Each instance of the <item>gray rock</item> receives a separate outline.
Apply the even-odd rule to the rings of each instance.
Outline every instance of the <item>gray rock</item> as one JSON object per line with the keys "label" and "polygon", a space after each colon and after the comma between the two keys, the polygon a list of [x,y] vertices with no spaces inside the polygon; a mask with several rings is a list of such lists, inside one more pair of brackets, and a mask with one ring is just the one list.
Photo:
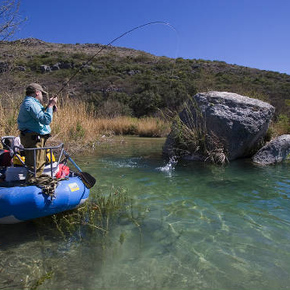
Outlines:
{"label": "gray rock", "polygon": [[56,63],[50,67],[52,71],[59,70],[60,70],[60,63]]}
{"label": "gray rock", "polygon": [[0,64],[0,73],[3,73],[8,71],[9,69],[9,64],[10,63],[6,62],[1,61]]}
{"label": "gray rock", "polygon": [[40,68],[42,73],[51,72],[51,67],[47,65],[41,65]]}
{"label": "gray rock", "polygon": [[264,145],[264,139],[271,119],[274,113],[274,107],[269,104],[262,101],[233,93],[212,91],[195,95],[187,104],[185,109],[179,115],[179,119],[173,124],[171,132],[166,141],[163,152],[168,155],[182,155],[183,158],[192,159],[205,160],[209,158],[214,162],[217,156],[221,156],[225,160],[233,160],[239,158],[252,156],[255,153]]}
{"label": "gray rock", "polygon": [[128,75],[133,76],[137,74],[140,74],[142,72],[139,70],[130,70],[126,73],[128,73]]}
{"label": "gray rock", "polygon": [[15,68],[19,71],[26,71],[26,67],[24,66],[18,66]]}
{"label": "gray rock", "polygon": [[269,142],[269,143],[260,149],[252,158],[253,162],[263,165],[267,165],[279,163],[287,159],[290,159],[290,136],[289,134],[285,134],[278,137]]}
{"label": "gray rock", "polygon": [[60,62],[59,65],[60,69],[70,69],[74,67],[74,64],[73,63],[65,62]]}

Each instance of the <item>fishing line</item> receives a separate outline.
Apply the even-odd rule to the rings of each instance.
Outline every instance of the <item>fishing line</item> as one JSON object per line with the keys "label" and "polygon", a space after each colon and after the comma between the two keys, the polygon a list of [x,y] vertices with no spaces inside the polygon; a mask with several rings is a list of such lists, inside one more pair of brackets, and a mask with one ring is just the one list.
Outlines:
{"label": "fishing line", "polygon": [[[178,32],[170,23],[163,21],[152,21],[154,22],[149,22],[135,27],[127,31],[115,38],[106,45],[103,46],[78,69],[65,83],[61,88],[56,94],[55,97],[61,93],[64,89],[77,74],[87,65],[99,54],[106,48],[109,46],[110,46],[118,40],[131,33],[136,30],[140,29],[147,26],[156,24],[165,25],[169,27],[175,31],[178,37]],[[178,39],[179,41],[179,36]],[[178,51],[178,46],[177,49]]]}

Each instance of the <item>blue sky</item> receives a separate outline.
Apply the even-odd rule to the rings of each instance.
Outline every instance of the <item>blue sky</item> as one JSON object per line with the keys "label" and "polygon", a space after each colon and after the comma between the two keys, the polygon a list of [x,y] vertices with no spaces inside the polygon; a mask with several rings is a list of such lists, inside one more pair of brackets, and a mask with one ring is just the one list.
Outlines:
{"label": "blue sky", "polygon": [[180,57],[191,59],[217,60],[244,66],[290,74],[290,0],[160,0],[47,0],[21,0],[20,13],[28,19],[19,32],[15,35],[14,39],[32,37],[49,42],[64,43],[94,43],[107,44],[126,31],[143,24],[156,21],[162,21],[170,23],[176,30],[161,24],[149,25],[135,31],[116,41],[113,45],[142,50],[159,56]]}

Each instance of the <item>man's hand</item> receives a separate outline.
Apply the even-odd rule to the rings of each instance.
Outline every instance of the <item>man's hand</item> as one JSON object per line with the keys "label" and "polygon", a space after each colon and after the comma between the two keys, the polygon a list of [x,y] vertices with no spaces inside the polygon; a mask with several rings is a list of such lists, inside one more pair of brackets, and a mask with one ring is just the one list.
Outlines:
{"label": "man's hand", "polygon": [[57,105],[56,107],[57,101],[57,97],[53,97],[49,99],[49,102],[47,107],[49,108],[52,107],[54,112],[57,110]]}

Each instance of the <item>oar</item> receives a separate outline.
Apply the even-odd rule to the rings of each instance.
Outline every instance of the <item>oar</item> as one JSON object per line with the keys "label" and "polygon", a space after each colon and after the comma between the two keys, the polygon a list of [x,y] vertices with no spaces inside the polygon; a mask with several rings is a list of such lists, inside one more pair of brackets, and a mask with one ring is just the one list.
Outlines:
{"label": "oar", "polygon": [[73,160],[66,151],[64,151],[64,155],[69,159],[79,172],[77,173],[76,173],[82,180],[86,187],[90,189],[90,188],[94,186],[96,182],[96,180],[93,176],[86,172],[83,172],[80,168]]}

